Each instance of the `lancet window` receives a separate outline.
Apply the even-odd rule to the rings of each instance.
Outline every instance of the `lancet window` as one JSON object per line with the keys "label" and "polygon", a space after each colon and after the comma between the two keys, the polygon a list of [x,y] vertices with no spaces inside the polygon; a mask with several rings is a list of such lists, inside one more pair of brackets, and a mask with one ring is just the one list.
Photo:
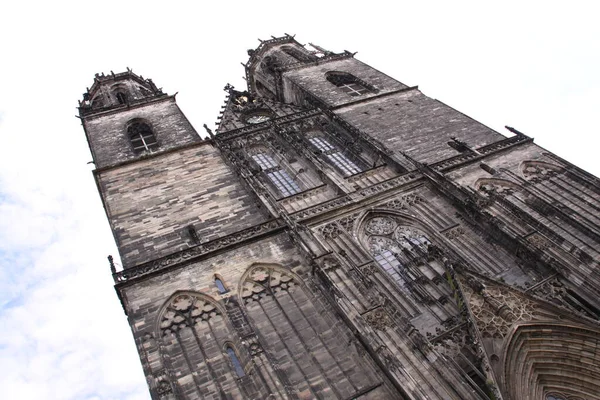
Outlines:
{"label": "lancet window", "polygon": [[152,130],[149,125],[143,122],[135,122],[128,127],[127,130],[131,144],[133,148],[134,152],[139,153],[145,151],[149,151],[158,147],[158,143],[154,134]]}
{"label": "lancet window", "polygon": [[228,292],[229,291],[220,277],[216,276],[215,277],[215,285],[217,288],[220,294],[223,294]]}
{"label": "lancet window", "polygon": [[366,93],[372,92],[372,89],[370,88],[363,82],[353,75],[345,72],[329,72],[326,76],[327,80],[336,86],[349,95],[354,97],[362,95]]}
{"label": "lancet window", "polygon": [[339,169],[344,175],[348,176],[356,174],[363,170],[354,162],[348,158],[345,154],[323,137],[313,137],[309,139],[310,143],[323,153],[330,163]]}
{"label": "lancet window", "polygon": [[228,345],[226,348],[226,351],[230,359],[232,365],[235,372],[238,377],[242,377],[245,376],[245,372],[237,355],[235,351],[232,347]]}
{"label": "lancet window", "polygon": [[283,197],[287,197],[300,192],[301,190],[294,178],[286,171],[280,167],[278,163],[267,153],[257,153],[251,156],[254,160]]}

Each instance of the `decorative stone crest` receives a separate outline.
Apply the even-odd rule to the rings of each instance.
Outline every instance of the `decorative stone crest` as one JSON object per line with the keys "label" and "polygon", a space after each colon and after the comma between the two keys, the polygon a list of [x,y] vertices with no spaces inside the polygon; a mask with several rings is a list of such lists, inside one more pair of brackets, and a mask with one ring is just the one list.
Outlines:
{"label": "decorative stone crest", "polygon": [[378,307],[362,315],[368,324],[374,328],[374,329],[383,331],[393,325],[391,318],[383,307]]}
{"label": "decorative stone crest", "polygon": [[369,220],[365,226],[365,230],[370,233],[376,235],[387,235],[392,233],[396,225],[395,221],[389,217],[374,217]]}
{"label": "decorative stone crest", "polygon": [[464,229],[460,226],[456,226],[444,232],[444,236],[449,240],[453,240],[460,236],[461,236],[465,233]]}
{"label": "decorative stone crest", "polygon": [[513,324],[519,321],[529,321],[533,319],[535,314],[536,305],[533,301],[510,290],[499,287],[487,287],[479,281],[469,277],[465,279],[460,279],[464,290],[466,300],[476,321],[478,327],[483,337],[500,338],[504,338]]}
{"label": "decorative stone crest", "polygon": [[204,298],[190,293],[191,294],[181,294],[172,299],[161,319],[160,328],[164,336],[168,335],[178,330],[193,326],[194,324],[207,321],[221,314],[216,305]]}
{"label": "decorative stone crest", "polygon": [[282,291],[292,291],[297,285],[292,276],[279,268],[263,267],[255,267],[246,278],[243,284],[242,297],[247,305],[254,302],[258,302],[267,296],[272,296]]}
{"label": "decorative stone crest", "polygon": [[327,239],[334,239],[336,238],[342,233],[339,227],[336,222],[333,222],[328,224],[321,228],[321,234]]}
{"label": "decorative stone crest", "polygon": [[500,179],[481,179],[476,182],[475,187],[482,192],[489,196],[495,196],[504,197],[513,194],[521,188],[516,184],[512,182],[506,180]]}

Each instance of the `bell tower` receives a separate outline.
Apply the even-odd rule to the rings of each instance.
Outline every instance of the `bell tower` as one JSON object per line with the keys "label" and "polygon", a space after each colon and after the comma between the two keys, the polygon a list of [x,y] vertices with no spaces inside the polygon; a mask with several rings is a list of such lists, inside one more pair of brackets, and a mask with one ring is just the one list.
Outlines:
{"label": "bell tower", "polygon": [[152,153],[161,152],[201,141],[201,139],[177,105],[174,96],[163,93],[152,81],[127,70],[127,72],[115,74],[96,74],[93,85],[85,94],[79,108],[84,128],[96,167],[103,168],[142,157]]}

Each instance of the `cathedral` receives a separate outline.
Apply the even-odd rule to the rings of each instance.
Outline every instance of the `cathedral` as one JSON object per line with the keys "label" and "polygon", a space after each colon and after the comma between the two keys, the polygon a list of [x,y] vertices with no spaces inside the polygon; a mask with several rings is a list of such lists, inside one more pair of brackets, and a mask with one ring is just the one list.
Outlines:
{"label": "cathedral", "polygon": [[80,102],[79,112],[95,165],[94,177],[119,250],[122,269],[109,257],[115,288],[131,328],[152,399],[371,399],[600,400],[600,179],[538,146],[525,134],[509,126],[505,136],[356,59],[353,53],[330,51],[316,45],[305,46],[287,35],[260,42],[245,62],[246,89],[225,85],[226,96],[215,131],[205,125],[201,136],[178,107],[174,96],[162,92],[153,81],[131,72],[98,74]]}

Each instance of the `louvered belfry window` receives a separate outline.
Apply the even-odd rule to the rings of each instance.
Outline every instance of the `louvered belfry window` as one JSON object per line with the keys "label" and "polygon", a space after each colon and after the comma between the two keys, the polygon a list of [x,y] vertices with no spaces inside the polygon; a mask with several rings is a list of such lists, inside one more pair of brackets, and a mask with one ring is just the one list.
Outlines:
{"label": "louvered belfry window", "polygon": [[158,143],[154,134],[149,126],[145,123],[141,122],[138,122],[131,125],[127,130],[129,135],[129,139],[132,145],[134,152],[139,153],[145,151],[149,151],[158,147]]}

